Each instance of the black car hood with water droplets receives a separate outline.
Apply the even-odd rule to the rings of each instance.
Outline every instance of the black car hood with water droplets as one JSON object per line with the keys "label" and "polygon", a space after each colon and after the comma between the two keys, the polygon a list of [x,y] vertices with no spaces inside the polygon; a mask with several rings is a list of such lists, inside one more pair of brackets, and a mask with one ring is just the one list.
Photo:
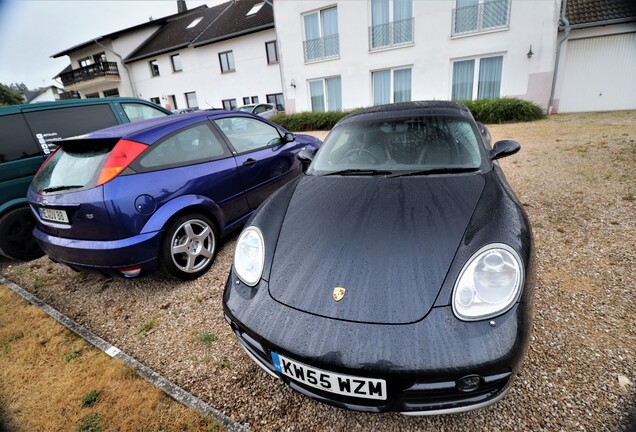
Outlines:
{"label": "black car hood with water droplets", "polygon": [[[485,185],[484,175],[472,173],[465,175],[449,175],[396,178],[372,177],[328,177],[302,176],[291,196],[275,249],[269,280],[270,295],[279,302],[302,311],[326,317],[357,322],[392,324],[400,324],[418,321],[427,315],[434,303]],[[336,303],[332,296],[335,287],[345,287],[345,297]]]}

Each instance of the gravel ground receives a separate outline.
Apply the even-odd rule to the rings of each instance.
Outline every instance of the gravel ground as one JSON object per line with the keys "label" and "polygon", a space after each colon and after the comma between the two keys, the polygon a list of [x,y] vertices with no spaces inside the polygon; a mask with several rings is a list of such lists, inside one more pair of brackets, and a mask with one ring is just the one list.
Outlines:
{"label": "gravel ground", "polygon": [[[96,274],[78,274],[45,258],[22,264],[0,261],[0,272],[114,344],[235,419],[256,430],[547,430],[616,430],[627,427],[629,412],[636,404],[636,272],[636,111],[613,113],[561,115],[533,123],[490,126],[493,139],[513,138],[522,143],[521,153],[501,161],[509,181],[529,213],[534,228],[538,266],[533,337],[523,368],[507,398],[486,409],[458,415],[413,418],[394,414],[369,415],[332,408],[299,395],[261,371],[242,351],[222,316],[221,298],[236,239],[226,241],[211,271],[197,281],[182,283],[159,274],[137,280],[108,279]],[[144,325],[149,330],[142,335],[137,334]]]}

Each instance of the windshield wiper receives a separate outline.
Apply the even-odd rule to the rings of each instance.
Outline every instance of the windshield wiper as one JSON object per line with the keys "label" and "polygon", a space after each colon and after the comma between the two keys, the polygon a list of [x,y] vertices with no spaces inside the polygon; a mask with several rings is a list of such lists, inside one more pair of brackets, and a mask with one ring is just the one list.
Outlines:
{"label": "windshield wiper", "polygon": [[386,170],[368,169],[346,169],[337,171],[324,174],[321,176],[342,175],[344,176],[349,175],[361,175],[365,176],[384,175],[392,174],[394,172]]}
{"label": "windshield wiper", "polygon": [[41,190],[44,192],[53,192],[71,189],[83,188],[85,186],[83,185],[67,185],[63,186],[59,186],[49,187]]}
{"label": "windshield wiper", "polygon": [[422,170],[409,171],[395,174],[387,177],[390,178],[408,176],[422,175],[439,174],[462,173],[478,171],[480,169],[477,167],[449,167],[445,168],[437,168]]}

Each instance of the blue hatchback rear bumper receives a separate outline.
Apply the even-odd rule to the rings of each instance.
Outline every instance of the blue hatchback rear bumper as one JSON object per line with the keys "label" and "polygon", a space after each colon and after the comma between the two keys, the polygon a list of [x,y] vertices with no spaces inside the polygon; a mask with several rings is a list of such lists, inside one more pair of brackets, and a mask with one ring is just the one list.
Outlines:
{"label": "blue hatchback rear bumper", "polygon": [[162,237],[163,230],[142,234],[128,238],[110,241],[94,241],[71,239],[49,235],[36,227],[32,233],[40,246],[49,257],[54,260],[78,270],[82,269],[99,271],[109,273],[118,273],[119,269],[142,266],[141,275],[155,270],[157,266],[157,257]]}

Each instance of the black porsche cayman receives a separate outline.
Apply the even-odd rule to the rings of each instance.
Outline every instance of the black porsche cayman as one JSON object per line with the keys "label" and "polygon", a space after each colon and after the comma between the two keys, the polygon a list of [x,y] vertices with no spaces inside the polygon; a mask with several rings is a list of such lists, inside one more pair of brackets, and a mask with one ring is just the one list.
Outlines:
{"label": "black porsche cayman", "polygon": [[339,121],[315,156],[305,150],[298,157],[311,164],[304,175],[282,188],[263,204],[240,234],[224,296],[225,316],[248,355],[269,374],[309,397],[340,407],[370,412],[397,411],[407,414],[439,414],[465,411],[486,406],[503,398],[519,366],[529,337],[533,291],[532,235],[525,212],[506,181],[496,159],[518,152],[520,145],[513,141],[499,141],[491,148],[487,129],[476,122],[465,106],[448,102],[414,102],[373,107],[356,112]]}

